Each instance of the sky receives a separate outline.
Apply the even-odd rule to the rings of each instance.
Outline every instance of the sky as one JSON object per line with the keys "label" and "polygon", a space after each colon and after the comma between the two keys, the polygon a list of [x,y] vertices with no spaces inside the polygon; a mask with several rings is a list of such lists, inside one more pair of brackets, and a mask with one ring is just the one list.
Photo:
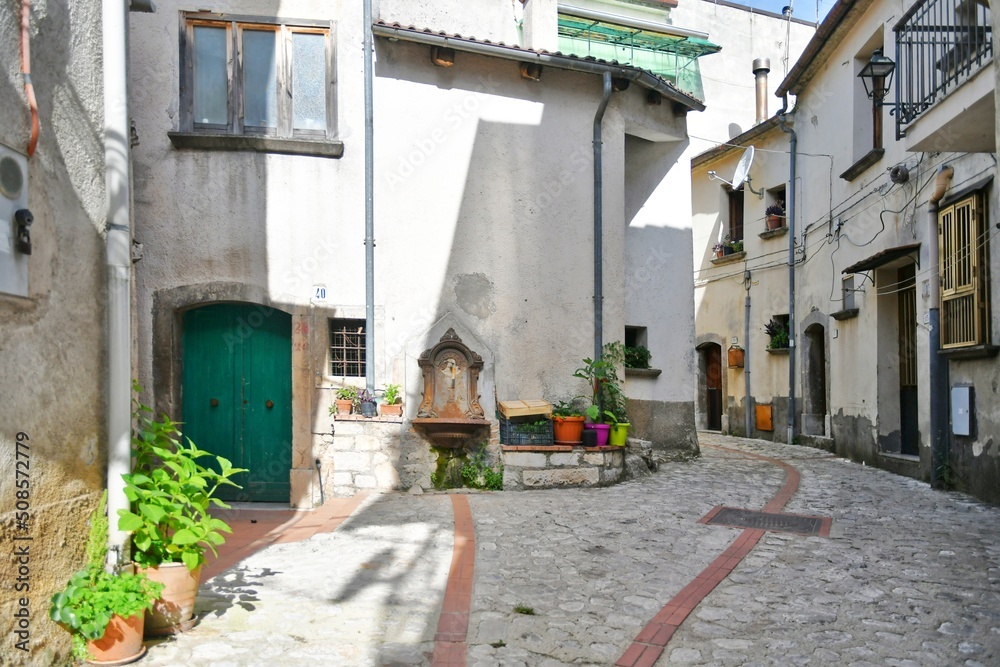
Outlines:
{"label": "sky", "polygon": [[810,22],[816,22],[817,10],[821,21],[825,17],[830,8],[835,4],[834,0],[733,0],[737,3],[779,14],[781,14],[783,6],[793,6],[793,17]]}

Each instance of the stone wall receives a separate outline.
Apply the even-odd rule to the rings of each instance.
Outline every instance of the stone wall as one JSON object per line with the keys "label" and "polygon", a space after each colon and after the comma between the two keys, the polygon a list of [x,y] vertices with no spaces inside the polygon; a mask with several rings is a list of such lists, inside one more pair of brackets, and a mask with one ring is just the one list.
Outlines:
{"label": "stone wall", "polygon": [[538,447],[505,446],[501,447],[504,470],[504,490],[518,490],[569,487],[591,487],[611,485],[623,480],[624,458],[625,448],[611,447],[577,448],[559,445]]}

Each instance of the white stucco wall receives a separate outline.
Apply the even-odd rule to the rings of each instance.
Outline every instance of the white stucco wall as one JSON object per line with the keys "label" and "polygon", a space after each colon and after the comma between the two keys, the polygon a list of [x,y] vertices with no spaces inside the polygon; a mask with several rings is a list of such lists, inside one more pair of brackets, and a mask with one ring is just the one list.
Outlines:
{"label": "white stucco wall", "polygon": [[[13,555],[15,545],[29,545],[28,589],[15,590],[20,564],[11,554],[0,562],[0,576],[6,591],[0,598],[0,631],[5,639],[0,648],[1,664],[52,665],[69,654],[69,635],[48,619],[48,599],[83,563],[88,514],[96,505],[105,477],[105,365],[105,277],[102,233],[104,201],[100,3],[89,1],[33,4],[31,14],[32,79],[38,102],[41,132],[36,154],[28,160],[27,185],[28,208],[33,214],[28,299],[0,295],[0,386],[3,398],[0,408],[0,536]],[[30,117],[20,69],[20,3],[7,3],[0,13],[0,46],[4,55],[0,71],[0,143],[24,154],[30,132]],[[28,653],[17,649],[15,613],[22,597],[28,602]],[[27,528],[19,527],[15,491],[15,480],[30,480]],[[17,433],[27,434],[29,449],[20,448],[20,476],[15,479]],[[14,537],[31,537],[31,542],[14,542]]]}
{"label": "white stucco wall", "polygon": [[[376,385],[403,383],[408,417],[414,417],[422,388],[415,357],[437,341],[443,321],[474,337],[474,350],[494,360],[478,386],[487,417],[493,417],[495,388],[499,398],[572,398],[586,389],[572,374],[593,351],[593,211],[592,122],[601,94],[600,77],[545,68],[540,82],[521,79],[515,62],[457,52],[455,66],[443,69],[430,64],[429,47],[380,39],[376,41],[375,89],[375,225]],[[153,362],[166,343],[155,330],[164,297],[192,288],[187,297],[213,300],[213,285],[227,285],[302,317],[314,333],[294,355],[296,466],[312,467],[310,451],[330,424],[326,411],[339,378],[317,376],[326,356],[325,317],[364,317],[364,180],[361,43],[346,38],[361,23],[360,8],[341,7],[334,13],[320,3],[295,8],[294,17],[336,19],[338,122],[345,147],[342,159],[172,148],[166,132],[177,128],[177,6],[167,2],[155,15],[133,17],[134,86],[141,103],[134,114],[142,142],[135,152],[137,235],[145,245],[137,289],[139,372],[144,385],[161,385],[165,370]],[[664,136],[683,136],[684,119],[673,116],[670,105],[647,106],[643,89],[636,87],[614,95],[604,121],[604,260],[605,332],[623,331],[625,291],[625,128],[642,125]],[[435,23],[427,10],[383,2],[381,17],[405,24]],[[211,5],[212,11],[283,16],[285,8],[262,2]],[[176,394],[156,389],[162,408],[177,411]],[[309,303],[315,283],[328,286],[327,303]],[[684,280],[688,263],[669,266]],[[442,10],[445,23],[457,14]]]}

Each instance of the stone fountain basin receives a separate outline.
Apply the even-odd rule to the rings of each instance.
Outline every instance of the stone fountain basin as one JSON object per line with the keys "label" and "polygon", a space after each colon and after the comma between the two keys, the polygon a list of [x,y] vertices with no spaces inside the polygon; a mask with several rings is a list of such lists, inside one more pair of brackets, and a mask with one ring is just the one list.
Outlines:
{"label": "stone fountain basin", "polygon": [[413,419],[412,424],[440,447],[453,448],[463,447],[467,441],[478,435],[481,431],[485,431],[488,437],[489,422],[484,419],[456,418],[439,418],[422,417]]}

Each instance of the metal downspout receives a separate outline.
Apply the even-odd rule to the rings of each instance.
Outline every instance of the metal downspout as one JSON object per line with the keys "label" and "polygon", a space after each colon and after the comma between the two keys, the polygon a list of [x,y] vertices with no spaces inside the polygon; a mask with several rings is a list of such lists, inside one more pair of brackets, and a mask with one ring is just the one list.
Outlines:
{"label": "metal downspout", "polygon": [[605,70],[603,74],[603,90],[602,97],[593,122],[594,182],[594,340],[594,360],[602,359],[603,335],[602,329],[603,317],[603,195],[602,168],[602,121],[611,96],[612,88],[611,74]]}
{"label": "metal downspout", "polygon": [[954,173],[954,168],[943,164],[937,175],[934,190],[928,203],[927,215],[928,251],[928,263],[935,273],[930,280],[929,330],[929,370],[931,457],[930,481],[932,488],[942,488],[940,469],[947,464],[950,458],[950,447],[948,430],[949,414],[948,396],[949,390],[949,363],[939,355],[940,345],[940,277],[937,273],[939,265],[938,216],[938,203],[943,196]]}
{"label": "metal downspout", "polygon": [[365,238],[366,322],[365,326],[366,376],[366,385],[369,391],[374,392],[375,384],[374,359],[374,248],[373,167],[373,58],[372,11],[371,0],[364,0],[364,85],[365,107]]}
{"label": "metal downspout", "polygon": [[795,435],[795,375],[796,361],[795,334],[797,326],[795,315],[795,240],[796,236],[795,223],[795,193],[796,173],[797,133],[785,124],[785,117],[787,113],[787,94],[783,98],[783,105],[778,114],[780,118],[779,124],[782,130],[790,135],[789,186],[786,194],[789,235],[788,273],[789,285],[789,324],[788,328],[789,348],[789,398],[787,428],[787,443],[792,445]]}
{"label": "metal downspout", "polygon": [[751,381],[750,322],[751,314],[751,274],[748,269],[745,273],[745,287],[746,291],[745,306],[744,356],[745,400],[745,433],[744,437],[751,438]]}
{"label": "metal downspout", "polygon": [[109,520],[108,550],[116,553],[111,557],[116,561],[122,556],[127,534],[117,529],[118,509],[128,509],[129,503],[125,495],[122,475],[131,472],[131,388],[132,384],[130,314],[131,231],[129,181],[129,124],[127,100],[127,3],[120,0],[104,0],[102,14],[105,134],[106,228],[106,261],[108,288],[108,330],[107,349],[109,369],[107,415],[108,440],[107,481],[107,509]]}

